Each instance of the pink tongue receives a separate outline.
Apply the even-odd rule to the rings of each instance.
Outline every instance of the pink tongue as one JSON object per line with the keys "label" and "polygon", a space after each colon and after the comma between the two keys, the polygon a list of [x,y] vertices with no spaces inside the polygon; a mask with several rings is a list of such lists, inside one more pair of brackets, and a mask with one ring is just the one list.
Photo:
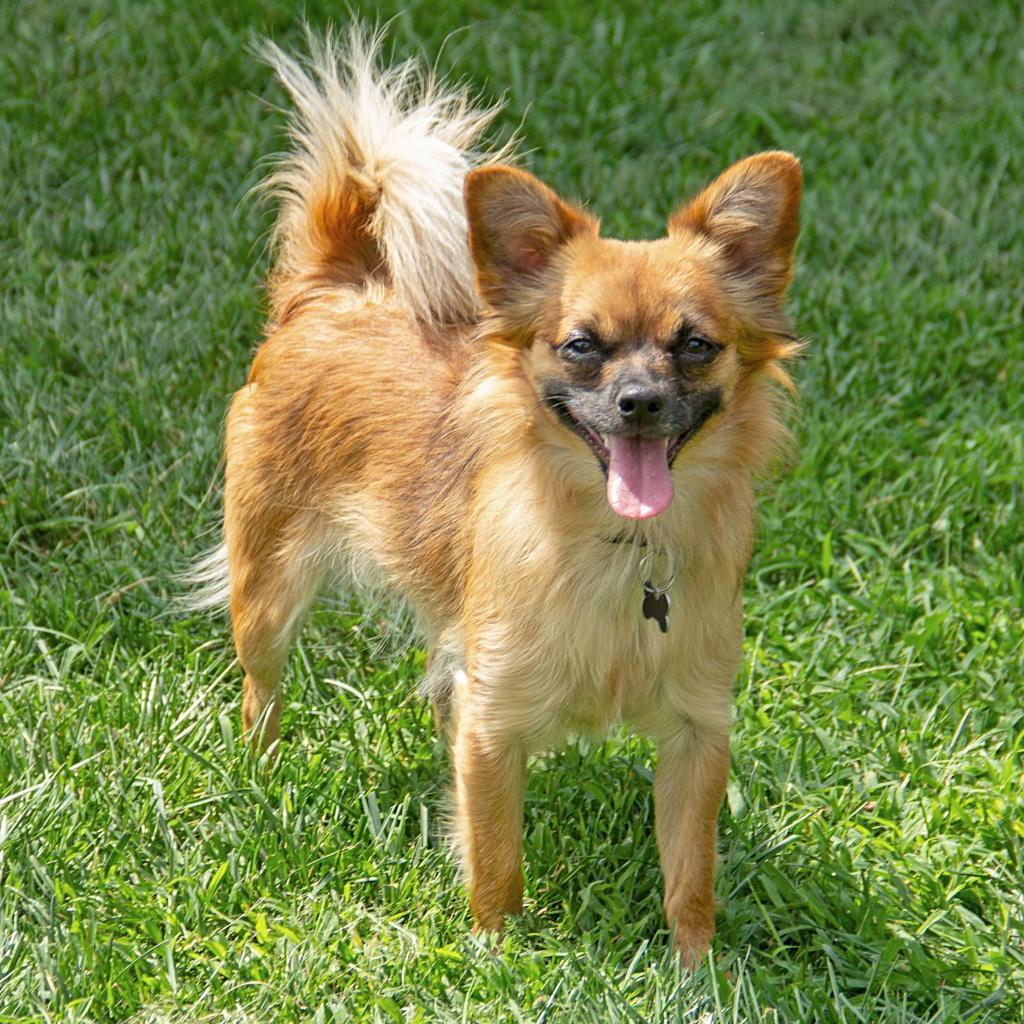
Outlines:
{"label": "pink tongue", "polygon": [[663,439],[631,439],[611,435],[606,438],[610,455],[608,470],[607,499],[610,506],[618,515],[631,519],[644,519],[658,515],[668,507],[673,497],[673,484],[667,461],[667,441]]}

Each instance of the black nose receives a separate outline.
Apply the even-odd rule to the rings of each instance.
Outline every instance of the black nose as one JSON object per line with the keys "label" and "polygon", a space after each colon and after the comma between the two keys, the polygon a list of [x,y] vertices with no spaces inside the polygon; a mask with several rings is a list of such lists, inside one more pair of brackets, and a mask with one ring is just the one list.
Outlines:
{"label": "black nose", "polygon": [[664,397],[652,388],[638,385],[628,385],[619,392],[617,399],[617,407],[623,419],[630,424],[638,426],[647,425],[656,420],[663,410],[665,405]]}

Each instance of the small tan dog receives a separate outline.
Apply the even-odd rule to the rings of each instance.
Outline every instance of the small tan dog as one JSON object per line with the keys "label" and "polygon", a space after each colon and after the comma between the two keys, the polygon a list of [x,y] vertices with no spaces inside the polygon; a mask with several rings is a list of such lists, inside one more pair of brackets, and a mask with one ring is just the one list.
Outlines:
{"label": "small tan dog", "polygon": [[458,836],[476,928],[494,930],[522,907],[521,832],[527,754],[578,730],[599,730],[623,718],[656,740],[655,811],[667,916],[685,962],[703,957],[713,934],[716,819],[728,779],[731,688],[742,654],[741,587],[754,535],[753,477],[771,461],[782,433],[776,407],[783,360],[797,349],[781,304],[791,273],[801,187],[800,162],[785,152],[764,153],[738,162],[668,219],[667,237],[648,243],[601,238],[596,219],[525,172],[469,150],[494,112],[470,110],[465,96],[422,81],[411,66],[378,71],[374,46],[355,33],[344,48],[328,40],[302,65],[270,46],[267,55],[296,103],[291,152],[269,182],[280,204],[267,336],[231,406],[227,424],[224,545],[205,566],[210,595],[228,596],[238,657],[245,671],[243,723],[255,743],[279,740],[280,676],[295,629],[325,579],[339,577],[394,593],[410,604],[430,645],[429,685],[438,709],[451,709]]}

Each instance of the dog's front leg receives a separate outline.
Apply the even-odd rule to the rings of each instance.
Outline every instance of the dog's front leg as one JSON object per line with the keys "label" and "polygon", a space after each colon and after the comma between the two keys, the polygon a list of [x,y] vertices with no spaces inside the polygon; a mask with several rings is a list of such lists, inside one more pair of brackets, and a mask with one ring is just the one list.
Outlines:
{"label": "dog's front leg", "polygon": [[729,765],[728,734],[687,723],[660,741],[654,788],[656,828],[660,859],[665,881],[665,911],[678,950],[686,966],[695,967],[706,953],[715,930],[715,908],[713,885],[716,863],[717,816],[725,794]]}
{"label": "dog's front leg", "polygon": [[522,911],[523,879],[521,857],[525,768],[525,752],[520,744],[487,729],[471,699],[456,700],[454,751],[457,811],[457,832],[467,877],[475,931],[496,931],[501,929],[506,915]]}

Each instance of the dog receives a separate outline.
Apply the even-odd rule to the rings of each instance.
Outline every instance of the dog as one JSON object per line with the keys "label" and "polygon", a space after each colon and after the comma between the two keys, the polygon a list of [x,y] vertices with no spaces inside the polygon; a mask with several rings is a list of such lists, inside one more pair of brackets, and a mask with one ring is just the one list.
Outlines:
{"label": "dog", "polygon": [[326,580],[342,580],[396,595],[410,606],[430,648],[427,687],[450,732],[454,766],[455,826],[476,931],[494,932],[523,907],[522,828],[527,756],[577,730],[602,730],[621,719],[655,739],[658,754],[653,793],[665,912],[679,953],[689,966],[706,956],[715,925],[716,821],[728,779],[732,684],[742,656],[741,590],[755,529],[754,485],[783,444],[784,363],[799,349],[783,305],[793,266],[802,183],[800,161],[787,152],[763,152],[734,164],[668,218],[665,237],[640,243],[601,237],[597,218],[515,165],[509,153],[475,148],[494,114],[407,64],[382,70],[378,40],[355,32],[347,39],[310,40],[311,55],[297,60],[269,43],[265,55],[294,101],[290,150],[267,181],[278,205],[266,335],[227,416],[223,544],[204,567],[210,601],[227,596],[238,658],[244,671],[243,727],[255,747],[273,747],[279,740],[281,670],[302,615]]}

